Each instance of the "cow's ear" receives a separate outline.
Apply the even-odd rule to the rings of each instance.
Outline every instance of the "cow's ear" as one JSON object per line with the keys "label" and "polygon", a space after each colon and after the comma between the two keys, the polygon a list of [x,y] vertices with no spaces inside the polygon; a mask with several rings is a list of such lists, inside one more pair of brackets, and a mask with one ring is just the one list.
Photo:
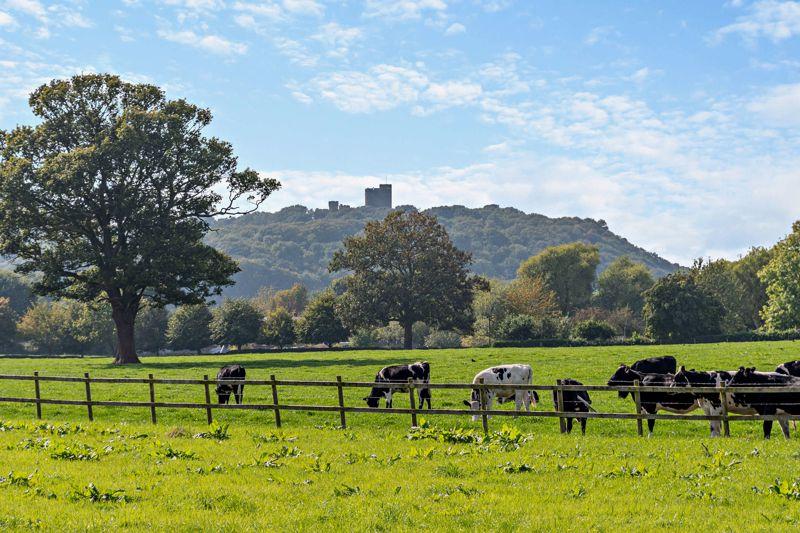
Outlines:
{"label": "cow's ear", "polygon": [[469,407],[471,407],[471,405],[469,401],[465,400],[463,400],[463,404]]}
{"label": "cow's ear", "polygon": [[683,365],[681,365],[678,370],[679,373],[682,373],[686,371],[685,366]]}

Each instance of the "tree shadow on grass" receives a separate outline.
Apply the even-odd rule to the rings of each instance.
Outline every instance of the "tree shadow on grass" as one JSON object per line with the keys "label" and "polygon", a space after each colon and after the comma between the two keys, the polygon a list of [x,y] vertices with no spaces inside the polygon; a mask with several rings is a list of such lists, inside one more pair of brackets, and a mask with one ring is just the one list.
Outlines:
{"label": "tree shadow on grass", "polygon": [[269,370],[291,368],[345,366],[360,367],[364,366],[375,367],[376,372],[385,365],[411,363],[418,359],[398,357],[381,357],[357,359],[349,358],[345,359],[303,358],[294,359],[290,358],[277,359],[273,358],[265,359],[243,359],[239,356],[226,357],[222,355],[217,359],[190,360],[184,361],[160,361],[156,358],[142,358],[142,365],[130,366],[105,365],[106,369],[129,370],[135,369],[148,370],[173,370],[223,367],[227,364],[241,364],[247,370]]}

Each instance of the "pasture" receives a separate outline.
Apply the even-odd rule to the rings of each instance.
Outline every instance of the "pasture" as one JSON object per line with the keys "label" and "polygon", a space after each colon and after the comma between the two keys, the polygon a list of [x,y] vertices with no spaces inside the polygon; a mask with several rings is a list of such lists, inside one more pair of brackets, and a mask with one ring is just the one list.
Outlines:
{"label": "pasture", "polygon": [[[304,530],[314,528],[359,530],[486,529],[648,530],[686,528],[795,530],[800,522],[800,447],[797,440],[762,440],[760,422],[731,422],[731,439],[710,439],[706,422],[657,421],[654,438],[639,438],[632,420],[590,420],[586,437],[559,434],[556,418],[492,418],[488,437],[467,417],[426,417],[423,429],[410,430],[409,415],[348,414],[348,429],[338,429],[338,413],[282,412],[283,428],[277,431],[271,411],[214,411],[215,424],[208,428],[203,410],[158,410],[158,425],[150,425],[148,409],[95,407],[94,422],[86,421],[86,407],[43,405],[43,421],[36,421],[33,405],[0,404],[0,527],[14,529],[135,529]],[[63,359],[0,359],[0,373],[110,377],[200,378],[214,375],[222,364],[235,362],[246,366],[248,379],[289,379],[370,381],[381,366],[423,358],[431,362],[431,379],[442,382],[469,382],[477,371],[495,364],[517,362],[532,364],[535,384],[554,384],[556,379],[571,377],[588,384],[604,384],[619,363],[670,353],[682,364],[700,369],[732,369],[744,364],[772,370],[778,363],[800,358],[800,341],[702,345],[583,348],[445,350],[412,352],[368,351],[158,358],[146,358],[140,367],[115,367],[105,358]],[[149,400],[147,384],[92,384],[94,400]],[[281,403],[336,405],[336,388],[281,388]],[[203,386],[158,385],[156,396],[163,401],[203,402]],[[42,397],[84,399],[83,383],[41,383]],[[633,402],[597,392],[591,398],[599,411],[633,412]],[[460,408],[465,391],[434,391],[433,407]],[[1,381],[2,396],[33,396],[32,382]],[[245,402],[271,402],[270,387],[245,387]],[[364,389],[345,389],[347,405],[363,405]],[[394,406],[408,406],[407,395],[397,395]],[[552,409],[552,398],[542,394],[543,407]]]}

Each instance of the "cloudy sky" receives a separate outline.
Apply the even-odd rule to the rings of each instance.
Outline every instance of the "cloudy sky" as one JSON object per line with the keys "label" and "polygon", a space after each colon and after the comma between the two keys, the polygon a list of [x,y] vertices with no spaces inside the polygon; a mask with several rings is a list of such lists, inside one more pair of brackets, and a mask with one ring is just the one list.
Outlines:
{"label": "cloudy sky", "polygon": [[548,215],[603,218],[613,230],[637,244],[686,265],[697,256],[735,257],[753,245],[768,245],[781,238],[800,215],[800,2],[771,0],[702,2],[519,0],[277,0],[162,0],[82,1],[0,0],[0,129],[32,122],[25,95],[48,79],[84,72],[115,72],[130,80],[157,83],[172,97],[183,97],[212,109],[216,117],[212,133],[233,142],[242,164],[279,177],[285,187],[267,202],[269,211],[297,203],[320,208],[331,198],[359,206],[363,201],[363,188],[387,180],[394,184],[396,204],[482,206],[490,202]]}

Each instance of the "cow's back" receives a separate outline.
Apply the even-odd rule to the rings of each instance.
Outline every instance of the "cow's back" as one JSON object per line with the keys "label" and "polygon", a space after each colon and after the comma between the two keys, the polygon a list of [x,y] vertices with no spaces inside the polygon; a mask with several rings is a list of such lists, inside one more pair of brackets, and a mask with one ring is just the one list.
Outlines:
{"label": "cow's back", "polygon": [[677,362],[675,357],[671,356],[659,356],[661,357],[656,357],[644,359],[637,361],[630,366],[631,369],[644,374],[676,374]]}

